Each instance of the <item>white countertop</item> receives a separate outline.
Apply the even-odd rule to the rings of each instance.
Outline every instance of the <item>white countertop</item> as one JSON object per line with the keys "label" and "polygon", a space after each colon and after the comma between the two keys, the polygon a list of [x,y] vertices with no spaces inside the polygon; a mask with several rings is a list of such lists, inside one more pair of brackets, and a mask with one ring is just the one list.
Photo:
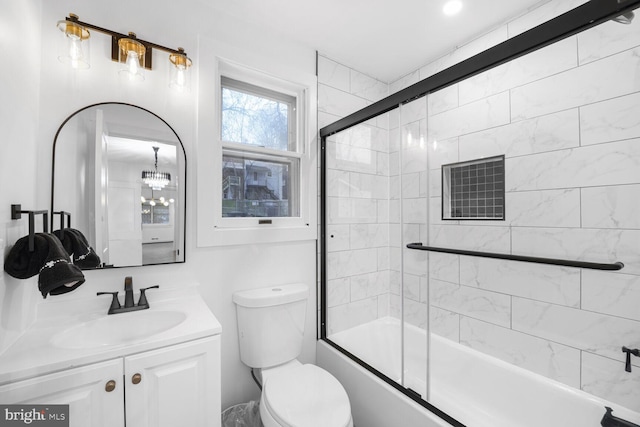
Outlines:
{"label": "white countertop", "polygon": [[[54,310],[50,308],[41,310],[34,324],[11,346],[0,357],[0,384],[8,383],[62,370],[125,356],[214,335],[221,334],[221,325],[206,305],[195,287],[187,287],[178,291],[157,289],[146,291],[150,307],[146,310],[107,315],[111,299],[107,296],[99,298],[99,305],[92,301],[81,314],[65,315],[64,304],[57,304]],[[147,337],[143,337],[134,341],[118,342],[118,330],[109,333],[108,344],[91,345],[84,347],[81,342],[73,343],[73,349],[54,344],[56,335],[70,329],[93,321],[106,322],[118,316],[117,323],[135,329],[146,314],[153,312],[157,316],[159,312],[179,312],[184,314],[184,320],[171,328]],[[80,304],[82,300],[71,300],[68,304]],[[131,322],[122,322],[130,317]],[[135,301],[139,300],[137,291]],[[123,292],[119,292],[121,301]]]}

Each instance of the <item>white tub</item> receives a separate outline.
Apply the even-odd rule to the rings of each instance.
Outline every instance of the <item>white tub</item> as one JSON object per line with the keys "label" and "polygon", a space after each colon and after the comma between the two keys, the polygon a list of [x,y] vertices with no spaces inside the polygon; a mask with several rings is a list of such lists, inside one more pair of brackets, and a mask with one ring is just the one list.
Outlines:
{"label": "white tub", "polygon": [[[427,381],[431,383],[427,401],[469,427],[599,427],[606,405],[614,409],[613,415],[640,425],[640,414],[589,394],[531,372],[433,334],[430,341],[430,375],[427,380],[427,343],[425,331],[407,324],[404,329],[405,339],[404,385],[427,397]],[[387,317],[332,335],[329,339],[349,351],[388,376],[400,383],[402,365],[400,347],[400,322],[396,319]]]}

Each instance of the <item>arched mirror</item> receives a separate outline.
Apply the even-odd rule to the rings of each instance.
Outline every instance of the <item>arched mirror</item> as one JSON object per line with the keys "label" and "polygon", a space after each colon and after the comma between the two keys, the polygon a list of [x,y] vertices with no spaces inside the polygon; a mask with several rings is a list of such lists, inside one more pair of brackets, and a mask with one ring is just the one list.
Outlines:
{"label": "arched mirror", "polygon": [[185,262],[185,244],[186,160],[184,148],[177,134],[163,119],[143,108],[123,103],[102,103],[83,108],[70,116],[59,128],[54,141],[52,179],[52,229],[68,228],[80,231],[100,259],[91,268],[123,267]]}

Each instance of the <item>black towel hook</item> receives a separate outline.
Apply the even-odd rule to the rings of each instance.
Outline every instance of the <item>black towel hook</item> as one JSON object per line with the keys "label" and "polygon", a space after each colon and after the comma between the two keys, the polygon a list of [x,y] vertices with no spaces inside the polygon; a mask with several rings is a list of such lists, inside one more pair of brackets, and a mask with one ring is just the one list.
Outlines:
{"label": "black towel hook", "polygon": [[48,232],[48,210],[29,211],[31,210],[22,210],[21,205],[19,204],[11,204],[11,220],[21,219],[23,213],[28,214],[29,216],[29,251],[32,252],[35,250],[35,215],[43,215],[43,232],[46,233]]}

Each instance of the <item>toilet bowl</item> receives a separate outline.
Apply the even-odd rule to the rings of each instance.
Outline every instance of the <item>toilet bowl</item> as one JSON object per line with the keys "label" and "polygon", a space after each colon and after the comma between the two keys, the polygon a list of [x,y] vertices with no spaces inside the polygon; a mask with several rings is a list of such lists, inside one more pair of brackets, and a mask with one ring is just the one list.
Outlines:
{"label": "toilet bowl", "polygon": [[257,370],[261,378],[262,390],[260,405],[260,416],[265,427],[352,427],[353,423],[348,395],[337,379],[328,372],[317,366],[310,364],[303,364],[296,359],[301,353],[303,340],[308,288],[305,284],[294,284],[237,292],[232,295],[237,309],[238,331],[241,360],[248,366]]}
{"label": "toilet bowl", "polygon": [[302,364],[296,360],[283,367],[278,367],[275,372],[262,371],[263,387],[260,403],[260,413],[262,421],[265,427],[352,427],[353,423],[351,417],[349,399],[344,389],[334,376],[323,369],[311,364]]}

